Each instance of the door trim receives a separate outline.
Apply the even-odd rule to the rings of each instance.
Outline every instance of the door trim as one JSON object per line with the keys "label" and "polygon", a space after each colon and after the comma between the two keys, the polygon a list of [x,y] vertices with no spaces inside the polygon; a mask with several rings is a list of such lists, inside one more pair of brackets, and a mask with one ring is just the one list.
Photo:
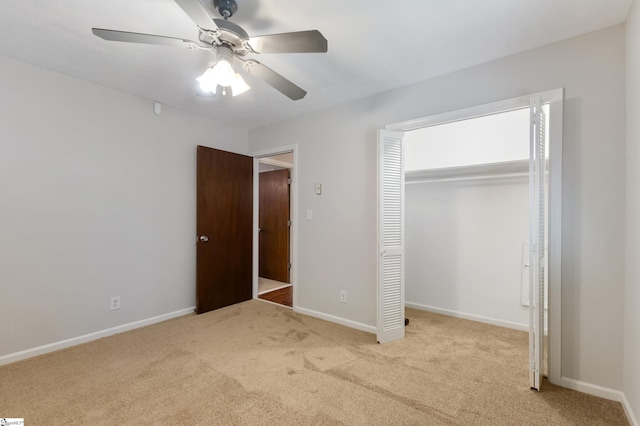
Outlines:
{"label": "door trim", "polygon": [[290,260],[291,264],[290,277],[290,283],[293,289],[292,309],[296,311],[298,306],[297,275],[297,262],[298,244],[297,240],[298,228],[298,144],[284,146],[251,152],[247,155],[254,157],[254,178],[253,197],[254,201],[253,222],[253,298],[258,300],[259,242],[259,236],[258,232],[259,224],[259,159],[289,152],[293,153],[293,163],[291,172],[290,205],[290,216],[292,223],[290,231]]}
{"label": "door trim", "polygon": [[539,95],[544,103],[549,103],[549,157],[548,176],[549,180],[548,209],[548,254],[549,306],[548,333],[549,345],[548,378],[551,383],[561,385],[566,380],[562,375],[561,332],[561,266],[562,208],[562,164],[563,112],[564,92],[562,88],[551,90],[508,99],[428,116],[406,121],[391,123],[385,126],[385,130],[406,131],[498,113],[528,107],[530,98]]}

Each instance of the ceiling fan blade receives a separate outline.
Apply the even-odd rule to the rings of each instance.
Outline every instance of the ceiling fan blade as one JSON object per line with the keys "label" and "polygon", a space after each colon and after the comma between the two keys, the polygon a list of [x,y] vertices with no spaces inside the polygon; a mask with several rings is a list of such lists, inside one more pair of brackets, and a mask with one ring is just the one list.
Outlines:
{"label": "ceiling fan blade", "polygon": [[216,31],[218,27],[212,18],[199,0],[174,0],[182,9],[200,28]]}
{"label": "ceiling fan blade", "polygon": [[170,46],[191,49],[196,49],[199,47],[207,47],[207,46],[199,42],[183,39],[162,36],[113,30],[97,28],[92,28],[93,34],[103,39],[110,41],[114,41],[146,44]]}
{"label": "ceiling fan blade", "polygon": [[241,59],[236,56],[236,59],[242,63],[244,70],[262,80],[286,96],[293,100],[298,100],[303,98],[307,92],[268,67],[253,59],[245,60]]}
{"label": "ceiling fan blade", "polygon": [[255,53],[304,53],[327,52],[328,48],[328,43],[324,36],[317,30],[310,30],[306,31],[294,32],[251,37],[249,39],[249,44]]}

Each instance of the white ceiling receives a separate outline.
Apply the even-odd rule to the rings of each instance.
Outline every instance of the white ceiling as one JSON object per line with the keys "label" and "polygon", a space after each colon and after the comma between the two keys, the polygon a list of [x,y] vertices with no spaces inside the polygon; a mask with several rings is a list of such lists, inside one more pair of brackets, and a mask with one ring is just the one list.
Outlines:
{"label": "white ceiling", "polygon": [[[196,26],[173,0],[4,0],[0,9],[0,54],[70,75],[236,126],[252,128],[385,91],[519,52],[624,22],[632,0],[383,0],[318,1],[306,0],[238,0],[238,12],[230,19],[252,35],[319,29],[328,40],[329,53],[256,55],[258,60],[293,81],[309,92],[303,100],[292,101],[262,82],[247,77],[252,90],[237,97],[203,98],[195,96],[197,78],[212,58],[211,53],[167,47],[105,41],[91,34],[92,27],[162,35],[197,40],[199,35]],[[201,0],[213,13],[212,0]]]}

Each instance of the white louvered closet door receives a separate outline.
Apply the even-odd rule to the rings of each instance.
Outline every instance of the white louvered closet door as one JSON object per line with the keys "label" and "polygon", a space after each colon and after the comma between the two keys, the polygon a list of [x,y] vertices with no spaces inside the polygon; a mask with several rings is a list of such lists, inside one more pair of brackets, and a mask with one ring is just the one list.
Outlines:
{"label": "white louvered closet door", "polygon": [[403,136],[402,132],[395,132],[379,129],[378,138],[378,299],[377,324],[377,341],[383,343],[403,338],[404,334],[404,179]]}
{"label": "white louvered closet door", "polygon": [[545,136],[546,118],[541,103],[540,97],[531,98],[530,105],[531,118],[530,125],[530,158],[529,181],[530,209],[530,244],[529,259],[530,263],[529,314],[530,321],[529,342],[529,353],[530,387],[539,391],[541,387],[544,364],[544,310],[545,302],[544,281],[545,219],[545,183],[546,175]]}

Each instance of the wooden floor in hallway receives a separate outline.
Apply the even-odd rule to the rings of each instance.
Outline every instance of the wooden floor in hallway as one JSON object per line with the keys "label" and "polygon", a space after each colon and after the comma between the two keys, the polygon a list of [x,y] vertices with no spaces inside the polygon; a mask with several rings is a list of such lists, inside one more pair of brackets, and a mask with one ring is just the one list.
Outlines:
{"label": "wooden floor in hallway", "polygon": [[290,284],[289,286],[270,291],[263,293],[258,296],[261,299],[269,301],[280,304],[285,306],[292,307],[292,287]]}

